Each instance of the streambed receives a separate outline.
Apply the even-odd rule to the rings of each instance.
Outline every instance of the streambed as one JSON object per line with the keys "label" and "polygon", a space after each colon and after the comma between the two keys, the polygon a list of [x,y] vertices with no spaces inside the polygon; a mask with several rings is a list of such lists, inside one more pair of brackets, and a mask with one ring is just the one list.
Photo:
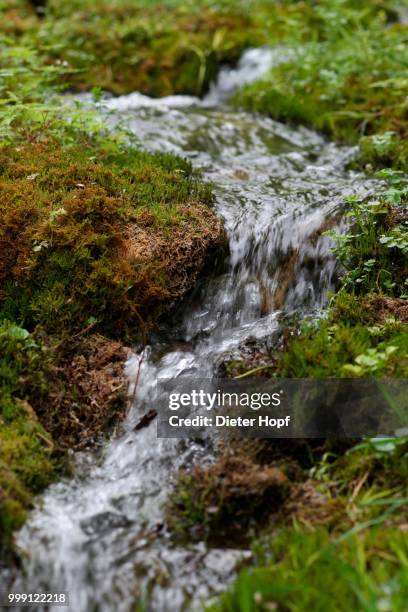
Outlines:
{"label": "streambed", "polygon": [[376,183],[346,167],[356,152],[351,148],[337,146],[306,128],[292,128],[262,117],[233,110],[225,103],[233,89],[260,76],[277,58],[276,52],[263,49],[247,51],[236,70],[225,69],[205,100],[179,96],[153,100],[137,93],[105,101],[101,112],[108,112],[112,125],[126,125],[148,149],[178,153],[190,159],[214,185],[216,209],[225,222],[230,252],[220,271],[201,282],[175,313],[173,321],[160,329],[142,354],[134,353],[127,365],[132,403],[121,431],[114,435],[102,451],[77,454],[74,476],[50,487],[40,499],[27,524],[18,535],[18,544],[25,555],[23,571],[16,581],[16,589],[34,592],[69,591],[72,612],[131,612],[140,598],[149,610],[160,612],[200,609],[202,602],[223,590],[250,553],[245,550],[209,548],[202,542],[184,546],[174,544],[164,525],[163,508],[170,493],[172,477],[180,466],[211,460],[211,444],[157,438],[155,422],[135,432],[135,424],[154,406],[161,379],[184,377],[212,378],[223,355],[239,355],[243,342],[262,341],[280,333],[280,314],[318,314],[327,302],[327,292],[335,290],[337,269],[325,230],[339,225],[346,195],[370,195]]}

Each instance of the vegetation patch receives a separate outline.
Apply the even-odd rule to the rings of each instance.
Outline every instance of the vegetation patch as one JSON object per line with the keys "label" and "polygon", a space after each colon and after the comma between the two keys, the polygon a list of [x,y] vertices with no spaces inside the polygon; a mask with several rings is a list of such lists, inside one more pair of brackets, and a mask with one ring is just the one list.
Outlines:
{"label": "vegetation patch", "polygon": [[229,539],[245,541],[255,529],[264,523],[265,519],[280,508],[289,491],[289,481],[280,469],[266,465],[262,466],[254,462],[242,453],[232,454],[228,451],[213,464],[205,467],[196,466],[190,471],[179,472],[175,490],[172,495],[168,511],[169,526],[180,536],[213,541],[222,541],[224,546]]}
{"label": "vegetation patch", "polygon": [[[283,529],[295,537],[299,528],[312,532],[324,528],[326,541],[333,541],[362,532],[369,527],[383,526],[392,530],[405,530],[408,504],[407,474],[408,466],[408,448],[406,439],[400,438],[363,440],[357,444],[353,441],[317,440],[247,440],[231,442],[221,448],[219,456],[214,464],[179,472],[174,495],[168,509],[168,524],[178,537],[205,539],[216,545],[222,539],[235,545],[240,544],[257,535],[275,545],[275,538]],[[262,561],[255,555],[255,563],[262,565]]]}
{"label": "vegetation patch", "polygon": [[400,612],[404,611],[408,594],[407,571],[407,539],[401,529],[380,529],[366,530],[332,542],[326,530],[320,529],[309,531],[298,528],[285,530],[272,540],[260,542],[254,549],[260,566],[243,570],[234,584],[218,603],[208,607],[212,612],[277,611],[304,611],[313,609],[319,611],[331,609],[334,601],[338,603],[339,609],[368,610],[390,610]]}
{"label": "vegetation patch", "polygon": [[53,443],[51,438],[42,426],[30,402],[30,398],[35,397],[39,401],[45,401],[48,390],[48,374],[51,366],[49,353],[45,346],[25,330],[10,322],[3,322],[0,326],[0,535],[0,554],[6,546],[10,545],[12,531],[20,526],[23,522],[33,494],[50,482],[55,474],[56,464],[52,456]]}
{"label": "vegetation patch", "polygon": [[199,3],[149,0],[149,2],[121,0],[112,3],[108,0],[64,2],[50,0],[46,5],[43,19],[35,18],[25,2],[3,2],[3,18],[0,30],[7,34],[13,34],[24,42],[28,41],[40,49],[43,60],[50,64],[64,65],[68,72],[65,82],[70,89],[81,90],[97,87],[119,95],[137,90],[149,95],[158,96],[179,93],[198,95],[205,91],[222,63],[236,63],[244,48],[261,43],[247,11],[241,11],[231,2],[222,2],[218,5],[210,1]]}
{"label": "vegetation patch", "polygon": [[62,80],[70,89],[81,90],[100,88],[118,95],[137,90],[155,97],[177,93],[199,95],[205,92],[222,64],[235,64],[245,48],[268,45],[299,43],[311,38],[324,42],[331,39],[335,30],[334,21],[341,11],[342,30],[355,31],[368,25],[378,16],[386,21],[396,19],[395,2],[391,0],[361,1],[358,8],[349,0],[333,4],[329,1],[288,0],[272,3],[265,0],[255,0],[250,3],[239,0],[199,0],[132,0],[49,0],[35,11],[30,0],[0,0],[0,32],[13,37],[21,44],[35,47],[46,64],[65,68],[67,73]]}
{"label": "vegetation patch", "polygon": [[167,155],[154,155],[133,150],[111,153],[84,145],[62,149],[58,143],[46,141],[26,145],[5,147],[0,150],[0,174],[2,197],[0,240],[1,249],[0,276],[2,285],[0,304],[2,316],[19,322],[30,329],[40,324],[50,333],[75,333],[90,324],[116,335],[148,327],[164,309],[191,287],[203,264],[209,248],[222,240],[221,224],[207,205],[211,199],[209,189],[200,183],[187,162]]}
{"label": "vegetation patch", "polygon": [[[263,532],[253,544],[253,560],[251,566],[242,570],[230,589],[208,608],[213,611],[276,610],[306,611],[311,609],[326,610],[335,592],[340,610],[352,605],[355,610],[380,609],[403,611],[407,592],[406,540],[408,497],[407,480],[408,448],[406,439],[382,439],[364,440],[347,450],[320,444],[320,450],[327,450],[313,459],[314,467],[303,470],[304,479],[297,477],[278,513],[273,515]],[[266,441],[244,442],[244,453],[249,452],[252,456],[254,443],[258,447],[257,454],[265,444],[270,448],[268,461],[270,469],[279,459],[275,444],[285,444],[285,441]]]}
{"label": "vegetation patch", "polygon": [[364,166],[379,168],[387,166],[406,170],[408,158],[407,139],[407,106],[406,102],[408,87],[406,78],[408,26],[399,23],[390,25],[384,13],[379,13],[367,21],[366,8],[362,2],[353,12],[348,10],[345,2],[320,2],[316,12],[324,22],[325,37],[308,36],[305,42],[293,40],[289,58],[273,68],[270,74],[259,82],[246,88],[237,95],[236,103],[240,106],[269,115],[276,119],[309,125],[341,141],[361,143],[361,162]]}
{"label": "vegetation patch", "polygon": [[1,19],[0,32],[9,36],[21,37],[22,35],[27,33],[37,26],[38,22],[37,15],[31,2],[24,0],[0,0],[0,13]]}
{"label": "vegetation patch", "polygon": [[301,335],[290,343],[287,350],[277,357],[275,374],[282,377],[306,378],[310,377],[315,378],[361,376],[407,377],[407,359],[408,333],[406,328],[401,329],[399,325],[374,326],[371,330],[362,324],[350,325],[342,322],[338,323],[329,320],[322,322],[317,326],[313,324],[306,325],[301,331]]}

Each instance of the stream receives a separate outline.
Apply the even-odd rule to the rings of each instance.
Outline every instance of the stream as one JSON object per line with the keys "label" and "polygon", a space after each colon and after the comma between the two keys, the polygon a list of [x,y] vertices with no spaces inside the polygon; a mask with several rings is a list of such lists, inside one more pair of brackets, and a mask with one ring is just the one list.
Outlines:
{"label": "stream", "polygon": [[28,521],[16,538],[24,557],[23,571],[14,584],[19,590],[32,592],[69,591],[72,612],[129,612],[137,609],[136,601],[146,602],[143,609],[160,612],[202,609],[203,603],[225,589],[249,554],[247,550],[209,548],[203,541],[183,547],[174,543],[164,524],[163,508],[171,491],[172,478],[179,467],[211,460],[211,444],[182,440],[156,438],[156,422],[139,431],[133,430],[142,415],[154,406],[155,394],[160,392],[160,379],[183,377],[212,378],[224,356],[238,356],[243,345],[279,336],[281,314],[317,315],[327,302],[327,292],[335,290],[337,270],[325,229],[339,226],[346,195],[366,196],[372,193],[375,182],[346,168],[356,150],[330,143],[321,136],[303,127],[290,127],[263,117],[235,110],[226,103],[230,95],[239,86],[257,79],[286,54],[283,50],[260,49],[247,51],[236,69],[224,69],[204,100],[180,95],[154,100],[137,93],[104,101],[101,108],[113,126],[120,124],[133,132],[147,149],[172,152],[188,157],[214,186],[216,211],[224,220],[229,242],[229,255],[221,271],[198,283],[195,291],[180,304],[172,322],[162,325],[143,354],[133,354],[127,365],[131,396],[138,377],[137,393],[123,425],[102,450],[77,454],[74,475],[50,487],[39,500]]}

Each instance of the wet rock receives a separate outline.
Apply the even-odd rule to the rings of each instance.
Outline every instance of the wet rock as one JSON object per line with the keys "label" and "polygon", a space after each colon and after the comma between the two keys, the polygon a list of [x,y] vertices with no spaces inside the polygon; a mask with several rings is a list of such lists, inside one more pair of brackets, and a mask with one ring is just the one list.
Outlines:
{"label": "wet rock", "polygon": [[106,511],[81,521],[81,529],[88,535],[105,533],[113,529],[130,526],[131,522],[125,516]]}
{"label": "wet rock", "polygon": [[221,377],[233,377],[241,374],[247,370],[270,363],[270,355],[267,349],[265,341],[259,340],[252,340],[242,344],[239,347],[220,356],[216,361],[217,374]]}

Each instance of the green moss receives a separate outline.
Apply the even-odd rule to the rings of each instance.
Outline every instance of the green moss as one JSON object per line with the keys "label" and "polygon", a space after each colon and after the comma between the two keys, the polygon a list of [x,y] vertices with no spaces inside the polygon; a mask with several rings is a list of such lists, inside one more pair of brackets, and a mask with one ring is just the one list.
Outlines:
{"label": "green moss", "polygon": [[[94,321],[102,328],[116,334],[122,333],[131,325],[148,326],[171,301],[185,292],[203,263],[207,248],[221,238],[221,228],[212,211],[205,206],[211,198],[208,188],[200,183],[187,162],[167,155],[154,155],[133,150],[109,152],[87,145],[62,148],[57,142],[49,141],[30,145],[10,146],[0,150],[0,176],[3,206],[0,212],[0,242],[1,246],[0,275],[2,286],[0,305],[3,316],[19,321],[30,328],[40,324],[52,333],[68,333],[77,331]],[[189,249],[181,248],[186,239],[196,254],[195,260],[191,260]],[[192,279],[186,284],[183,277],[187,268]]]}
{"label": "green moss", "polygon": [[306,378],[347,377],[351,375],[406,377],[408,373],[408,362],[406,358],[408,347],[408,330],[397,331],[392,334],[387,326],[379,326],[371,328],[362,324],[350,325],[341,322],[336,324],[333,320],[322,321],[317,325],[305,326],[299,338],[292,341],[284,352],[279,355],[275,370],[276,375],[283,377]]}
{"label": "green moss", "polygon": [[408,147],[407,140],[398,136],[395,132],[391,132],[385,131],[385,132],[364,137],[359,140],[360,153],[358,162],[368,171],[374,168],[390,167],[399,170],[406,170],[408,167]]}
{"label": "green moss", "polygon": [[[339,494],[351,495],[354,484],[364,478],[364,482],[361,488],[362,496],[374,487],[378,490],[388,491],[387,496],[395,500],[399,497],[402,503],[407,491],[408,461],[408,440],[404,438],[377,438],[364,440],[341,455],[332,455],[323,459],[316,469],[316,474],[321,478],[335,484]],[[370,519],[380,509],[381,503],[376,509],[374,503],[370,510]],[[401,512],[405,511],[401,502]]]}
{"label": "green moss", "polygon": [[0,325],[0,551],[10,545],[12,531],[21,526],[34,494],[51,481],[56,472],[57,464],[51,455],[52,441],[40,424],[29,402],[33,396],[39,400],[46,395],[49,364],[48,350],[24,329],[9,322],[5,322]]}
{"label": "green moss", "polygon": [[136,90],[155,96],[177,93],[200,94],[204,92],[222,64],[236,62],[244,49],[250,46],[309,40],[326,40],[332,38],[335,31],[333,23],[340,10],[342,27],[354,30],[369,23],[380,14],[389,19],[396,18],[392,0],[363,1],[358,8],[351,1],[341,2],[339,8],[326,0],[317,3],[303,0],[272,3],[265,0],[256,0],[249,4],[240,0],[223,0],[217,3],[210,0],[151,0],[147,2],[140,0],[87,0],[83,2],[48,0],[44,19],[36,19],[29,3],[24,0],[1,0],[0,10],[3,14],[0,31],[19,38],[23,43],[35,46],[47,63],[64,64],[69,71],[64,81],[72,89],[88,89],[97,86],[119,95]]}
{"label": "green moss", "polygon": [[71,89],[89,89],[96,86],[120,95],[136,90],[155,96],[177,93],[201,94],[207,88],[222,63],[235,63],[245,47],[261,42],[247,12],[236,10],[232,2],[227,2],[218,6],[209,1],[202,2],[199,6],[192,2],[137,2],[121,1],[113,3],[105,0],[89,2],[49,2],[45,19],[27,22],[25,3],[20,2],[15,9],[4,7],[5,17],[12,15],[22,23],[11,28],[0,28],[7,33],[13,31],[42,50],[41,54],[47,62],[65,64],[70,73],[65,80]]}

